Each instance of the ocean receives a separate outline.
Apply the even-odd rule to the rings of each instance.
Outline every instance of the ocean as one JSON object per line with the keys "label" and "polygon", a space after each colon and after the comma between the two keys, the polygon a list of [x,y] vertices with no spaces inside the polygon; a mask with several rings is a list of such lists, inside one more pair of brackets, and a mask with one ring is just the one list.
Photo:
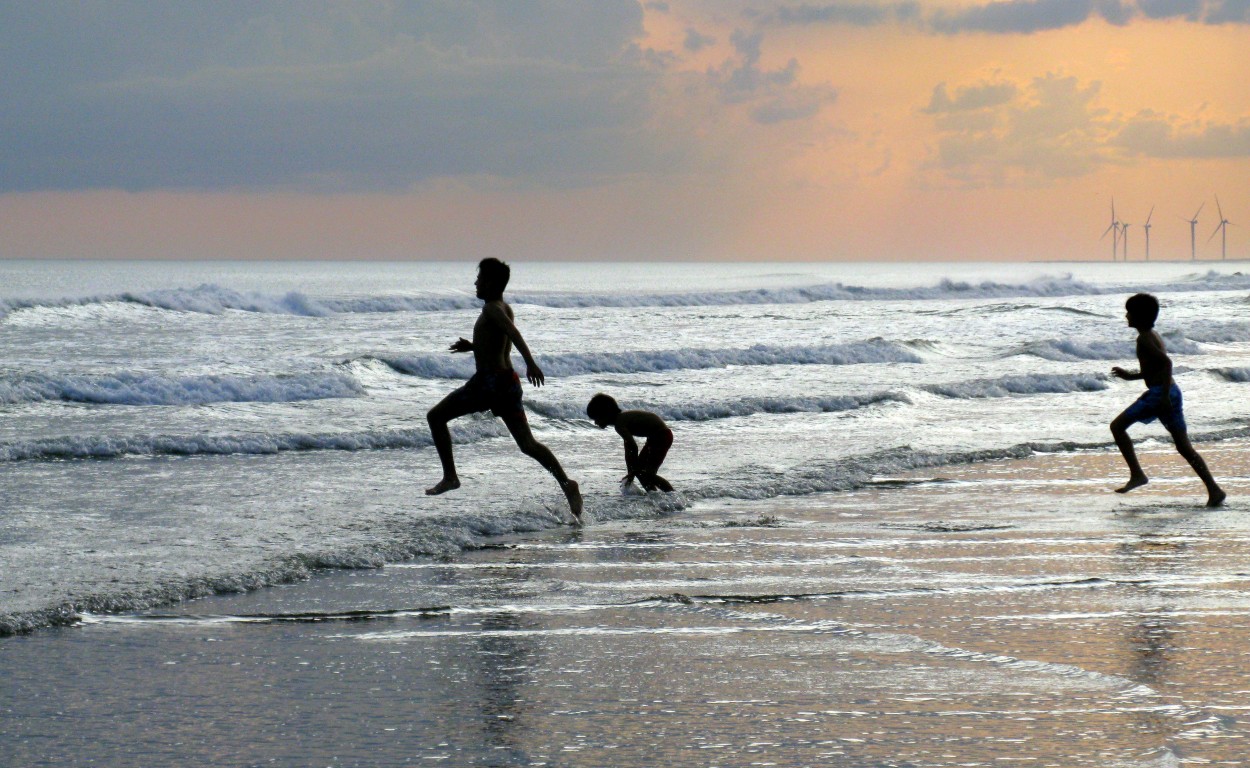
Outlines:
{"label": "ocean", "polygon": [[[989,575],[968,564],[939,579],[918,566],[868,569],[866,563],[931,545],[926,557],[968,563],[950,542],[1012,548],[1013,557],[1038,558],[1051,545],[1020,539],[1022,520],[1035,520],[1086,555],[1137,559],[1112,522],[1140,497],[1163,518],[1192,521],[1206,496],[1185,465],[1170,463],[1140,495],[1109,494],[1125,477],[1106,424],[1139,394],[1140,383],[1112,379],[1111,365],[1134,367],[1134,331],[1124,324],[1124,298],[1138,290],[1158,294],[1163,307],[1158,326],[1174,359],[1191,435],[1221,481],[1234,472],[1250,429],[1250,277],[1244,263],[816,264],[515,263],[507,294],[520,329],[546,374],[546,387],[525,387],[524,402],[535,436],[552,450],[586,496],[586,530],[573,531],[559,486],[485,413],[451,425],[462,488],[434,498],[422,492],[441,477],[424,413],[472,373],[472,358],[445,351],[477,318],[474,263],[7,262],[0,269],[0,676],[26,693],[0,724],[0,743],[33,763],[125,765],[138,749],[158,764],[401,764],[439,755],[455,764],[640,765],[669,749],[669,764],[752,764],[748,748],[709,724],[704,735],[743,748],[716,763],[693,735],[663,737],[636,689],[633,709],[586,715],[598,753],[494,739],[489,728],[452,749],[467,722],[503,729],[521,715],[490,697],[525,698],[496,688],[464,722],[440,707],[462,695],[471,670],[439,677],[470,637],[481,666],[504,644],[534,629],[516,616],[601,614],[583,642],[624,637],[602,655],[630,661],[630,674],[602,686],[629,689],[648,655],[683,632],[714,638],[743,631],[724,601],[820,595],[844,608],[845,594],[981,589]],[[116,718],[60,747],[33,703],[74,682],[31,674],[32,665],[61,669],[116,645],[161,657],[226,625],[239,642],[259,643],[245,628],[263,624],[272,659],[308,652],[308,630],[325,639],[313,661],[332,659],[358,622],[362,645],[386,641],[369,622],[384,621],[401,646],[434,631],[444,644],[420,658],[422,712],[443,712],[400,743],[380,729],[375,753],[294,704],[256,697],[241,715],[229,690],[209,695],[223,720],[277,707],[286,726],[227,754],[160,737],[118,736]],[[1083,668],[1081,660],[1052,667],[1011,666],[994,649],[966,650],[981,630],[926,632],[923,609],[879,643],[888,618],[812,617],[793,607],[769,642],[796,643],[806,625],[829,658],[874,647],[857,683],[918,671],[907,653],[1009,677],[1040,675],[1039,692],[1058,679],[1133,698],[1149,680]],[[663,471],[675,494],[624,492],[621,439],[586,419],[585,404],[597,391],[664,417],[676,436]],[[1037,600],[1052,617],[1089,601],[1102,574],[995,574],[1019,606]],[[896,734],[845,764],[981,765],[957,744],[906,760],[890,757],[906,739]],[[890,719],[845,691],[811,703],[815,682],[788,677],[801,710]],[[142,698],[160,670],[111,658],[87,673]],[[723,646],[687,669],[670,657],[656,673],[678,688],[690,673],[718,679]],[[1200,576],[1230,580],[1250,548],[1240,522],[1218,517],[1236,558]],[[1165,431],[1157,423],[1133,429],[1145,456],[1171,461]],[[544,626],[543,654],[576,642],[583,624]],[[1064,467],[1062,490],[1024,494],[1056,462]],[[120,709],[106,696],[76,719],[75,730]],[[784,696],[725,691],[739,711]],[[517,552],[564,569],[535,582]],[[578,661],[557,674],[602,688]],[[618,730],[622,720],[647,733],[649,752]],[[614,741],[637,749],[618,762],[603,745]],[[1177,722],[1194,720],[1194,706],[1172,701]],[[811,748],[802,758],[817,763],[837,753]],[[91,755],[109,728],[118,742]],[[976,475],[987,466],[1007,467],[1000,478]],[[1086,514],[1109,525],[1084,532]],[[526,733],[563,733],[549,723]]]}

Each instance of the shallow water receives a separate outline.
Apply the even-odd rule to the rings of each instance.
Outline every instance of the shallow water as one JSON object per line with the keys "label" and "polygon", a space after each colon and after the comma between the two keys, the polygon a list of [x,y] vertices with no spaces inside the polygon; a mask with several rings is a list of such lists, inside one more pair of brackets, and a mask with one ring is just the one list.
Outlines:
{"label": "shallow water", "polygon": [[[471,264],[0,263],[0,563],[0,635],[71,621],[77,612],[146,608],[211,593],[285,583],[319,567],[372,565],[458,551],[487,537],[567,524],[567,508],[554,482],[517,451],[496,419],[471,416],[452,425],[464,488],[433,500],[421,493],[439,477],[424,414],[470,372],[468,359],[446,353],[447,343],[470,330],[477,310]],[[547,373],[547,386],[524,392],[532,428],[583,485],[592,522],[645,519],[707,501],[772,498],[859,488],[874,474],[1110,443],[1105,424],[1136,395],[1140,385],[1110,380],[1110,365],[1131,363],[1132,335],[1120,316],[1125,293],[1155,289],[1164,300],[1163,331],[1176,362],[1192,433],[1202,440],[1250,435],[1250,321],[1243,264],[1213,264],[829,264],[517,264],[509,293],[525,336]],[[622,497],[615,486],[623,464],[619,440],[584,419],[585,402],[598,390],[663,415],[677,435],[664,472],[682,493],[662,503]],[[1162,434],[1157,426],[1139,428],[1139,437]]]}
{"label": "shallow water", "polygon": [[1127,497],[1107,491],[1123,471],[1118,457],[1104,451],[1070,452],[880,476],[850,492],[760,501],[708,501],[660,518],[493,538],[486,548],[363,571],[318,574],[306,582],[137,614],[89,615],[79,624],[0,642],[0,665],[7,692],[0,736],[14,765],[394,765],[599,766],[694,765],[999,766],[1015,762],[1043,766],[1240,765],[1246,751],[1250,708],[1250,515],[1250,445],[1235,441],[1201,446],[1235,500],[1220,510],[1205,510],[1201,487],[1166,445],[1146,444],[1142,459],[1155,480]]}

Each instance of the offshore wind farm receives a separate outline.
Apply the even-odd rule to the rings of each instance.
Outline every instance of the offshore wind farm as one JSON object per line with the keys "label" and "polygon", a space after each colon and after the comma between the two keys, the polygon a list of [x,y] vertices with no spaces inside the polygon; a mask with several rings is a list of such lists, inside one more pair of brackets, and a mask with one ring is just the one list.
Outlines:
{"label": "offshore wind farm", "polygon": [[[1220,244],[1218,259],[1204,252],[1200,258],[1198,235],[1201,214],[1207,202],[1203,200],[1190,217],[1178,215],[1177,219],[1189,225],[1189,250],[1188,259],[1163,257],[1163,261],[1229,261],[1228,244],[1228,226],[1236,226],[1224,213],[1217,194],[1215,198],[1218,222],[1203,245],[1208,247],[1219,234]],[[1104,240],[1111,234],[1112,262],[1131,262],[1128,232],[1134,224],[1119,217],[1113,197],[1110,206],[1110,220],[1099,239]],[[1151,262],[1151,239],[1152,218],[1157,206],[1152,204],[1141,228],[1144,235],[1144,254],[1140,261]],[[1250,256],[1234,253],[1232,261],[1246,260]]]}

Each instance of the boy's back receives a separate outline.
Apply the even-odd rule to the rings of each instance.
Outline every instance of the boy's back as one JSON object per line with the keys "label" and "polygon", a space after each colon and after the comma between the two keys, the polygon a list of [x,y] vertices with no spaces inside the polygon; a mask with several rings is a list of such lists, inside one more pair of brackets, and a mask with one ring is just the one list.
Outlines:
{"label": "boy's back", "polygon": [[661,417],[654,413],[640,410],[629,410],[619,413],[615,426],[617,431],[624,436],[640,437],[649,439],[666,434],[670,429]]}

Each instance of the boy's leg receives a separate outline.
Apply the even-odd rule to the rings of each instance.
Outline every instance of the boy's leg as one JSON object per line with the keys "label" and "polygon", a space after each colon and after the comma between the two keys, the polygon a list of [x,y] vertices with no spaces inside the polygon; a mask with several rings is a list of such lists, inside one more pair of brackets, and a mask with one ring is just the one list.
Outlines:
{"label": "boy's leg", "polygon": [[1126,493],[1149,482],[1148,478],[1142,469],[1136,455],[1132,441],[1128,434],[1127,430],[1136,420],[1128,411],[1132,409],[1127,409],[1111,422],[1110,428],[1117,446],[1122,454],[1130,470],[1130,480],[1120,488],[1116,489],[1116,493]]}
{"label": "boy's leg", "polygon": [[426,495],[436,495],[461,487],[455,467],[450,433],[447,425],[450,421],[473,412],[472,404],[467,402],[462,393],[463,388],[450,393],[427,413],[427,422],[442,466],[443,476],[440,482],[426,490]]}
{"label": "boy's leg", "polygon": [[644,482],[644,487],[647,490],[658,490],[666,493],[670,493],[674,490],[670,483],[664,478],[653,472],[647,473],[647,478]]}
{"label": "boy's leg", "polygon": [[1185,458],[1205,485],[1209,495],[1207,506],[1218,506],[1223,503],[1226,498],[1226,494],[1213,478],[1204,460],[1193,446],[1187,434],[1187,430],[1182,428],[1173,432],[1169,427],[1169,431],[1172,435],[1178,453]]}
{"label": "boy's leg", "polygon": [[666,480],[658,475],[658,470],[662,464],[672,443],[672,434],[670,430],[666,435],[650,438],[646,442],[639,454],[638,461],[640,468],[638,479],[645,489],[649,491],[657,489],[664,492],[672,492],[673,488]]}
{"label": "boy's leg", "polygon": [[546,446],[535,439],[529,426],[524,411],[519,413],[501,417],[522,452],[536,460],[556,478],[566,496],[573,515],[580,519],[583,504],[578,485],[575,481],[569,479],[554,455]]}

